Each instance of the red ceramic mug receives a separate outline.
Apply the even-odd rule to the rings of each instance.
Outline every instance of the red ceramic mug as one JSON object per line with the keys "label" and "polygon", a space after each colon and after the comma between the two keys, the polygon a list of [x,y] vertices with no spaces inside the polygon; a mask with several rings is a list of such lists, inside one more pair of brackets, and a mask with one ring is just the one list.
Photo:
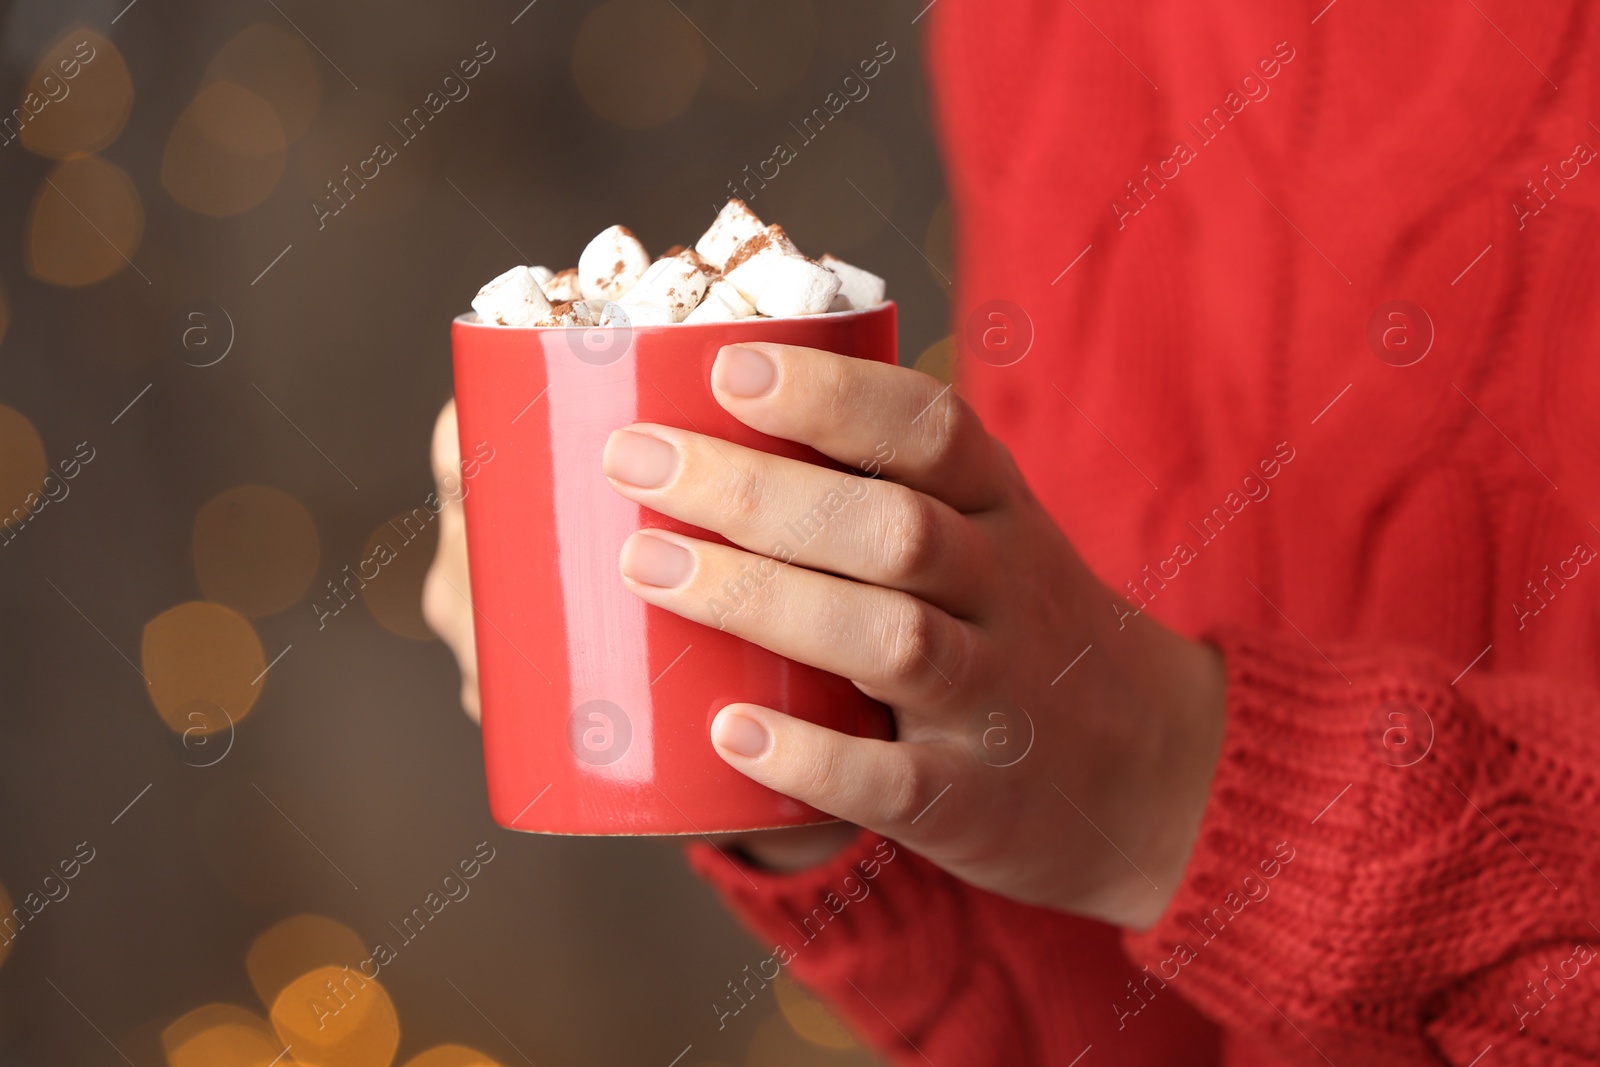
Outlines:
{"label": "red ceramic mug", "polygon": [[727,414],[710,391],[710,370],[720,347],[744,341],[778,342],[893,363],[896,349],[896,307],[889,303],[869,310],[793,318],[645,327],[521,328],[482,325],[470,314],[455,319],[451,335],[462,455],[493,455],[478,466],[464,499],[488,788],[493,819],[509,829],[546,833],[626,835],[727,832],[828,822],[832,817],[757,784],[727,766],[711,747],[708,727],[716,712],[732,701],[762,704],[856,736],[890,737],[889,712],[842,678],[792,661],[718,630],[646,604],[627,590],[617,568],[621,543],[639,528],[659,528],[727,543],[706,531],[666,517],[617,495],[600,471],[603,446],[611,431],[636,421],[671,425],[793,458],[845,469],[808,448],[758,433]]}

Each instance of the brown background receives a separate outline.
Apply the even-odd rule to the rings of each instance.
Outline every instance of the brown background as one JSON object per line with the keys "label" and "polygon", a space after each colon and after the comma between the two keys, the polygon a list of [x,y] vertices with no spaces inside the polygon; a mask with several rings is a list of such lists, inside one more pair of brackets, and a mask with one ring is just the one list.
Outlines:
{"label": "brown background", "polygon": [[[84,440],[96,458],[0,552],[0,798],[0,881],[19,902],[84,840],[96,857],[21,933],[0,970],[0,1063],[163,1063],[160,1029],[189,1010],[221,1001],[264,1014],[244,965],[251,943],[274,922],[302,912],[331,917],[371,945],[486,838],[498,857],[380,977],[399,1013],[399,1063],[442,1041],[473,1045],[504,1064],[642,1063],[721,1064],[868,1063],[862,1052],[824,1049],[803,1003],[786,1018],[771,992],[719,1032],[712,1006],[742,967],[765,957],[685,870],[675,842],[528,838],[493,828],[486,810],[477,730],[458,710],[455,666],[441,644],[414,636],[424,549],[409,548],[371,597],[317,628],[308,603],[390,517],[419,505],[429,488],[426,448],[433,417],[450,392],[446,325],[484,280],[520,261],[570,266],[590,234],[623,221],[654,250],[698,236],[733,179],[786,138],[799,154],[751,204],[814,255],[828,250],[886,276],[901,307],[902,361],[943,365],[948,272],[948,221],[919,56],[920,3],[622,0],[602,5],[520,0],[201,3],[183,0],[27,0],[0,5],[7,108],[57,42],[95,39],[99,51],[26,142],[0,145],[0,272],[9,321],[0,344],[1,515]],[[145,650],[145,625],[182,602],[231,602],[273,666],[219,763],[227,732],[184,740],[159,715],[141,671],[178,690],[264,662],[215,651],[225,631],[209,624]],[[345,164],[355,164],[484,40],[495,52],[463,101],[451,103],[320,233],[310,203]],[[790,128],[885,40],[895,60],[808,146]],[[201,508],[246,484],[274,488],[260,511]]]}

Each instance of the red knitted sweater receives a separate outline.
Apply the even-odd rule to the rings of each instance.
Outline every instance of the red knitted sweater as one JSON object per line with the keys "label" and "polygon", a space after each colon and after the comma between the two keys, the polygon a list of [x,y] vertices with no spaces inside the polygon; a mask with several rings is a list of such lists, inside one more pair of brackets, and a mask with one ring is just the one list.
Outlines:
{"label": "red knitted sweater", "polygon": [[1577,0],[1303,3],[941,0],[928,16],[934,85],[958,225],[957,337],[1004,299],[1031,321],[1032,348],[1012,366],[964,341],[962,387],[1088,561],[1130,605],[1222,648],[1228,667],[1228,732],[1196,851],[1170,909],[1148,933],[1132,934],[977,891],[871,835],[824,867],[790,876],[735,871],[702,845],[691,857],[764,943],[789,949],[788,966],[896,1064],[1555,1064],[1600,1062],[1600,432],[1599,188],[1596,11]]}

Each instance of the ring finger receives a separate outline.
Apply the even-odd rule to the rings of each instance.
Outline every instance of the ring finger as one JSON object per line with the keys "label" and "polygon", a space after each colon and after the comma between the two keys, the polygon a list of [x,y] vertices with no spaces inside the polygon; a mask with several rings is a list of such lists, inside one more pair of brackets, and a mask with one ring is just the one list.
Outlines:
{"label": "ring finger", "polygon": [[973,667],[977,629],[912,595],[783,564],[768,557],[659,530],[636,532],[623,545],[619,563],[623,577],[639,598],[691,620],[722,629],[786,657],[852,679],[869,695],[894,705],[930,705],[955,694]]}

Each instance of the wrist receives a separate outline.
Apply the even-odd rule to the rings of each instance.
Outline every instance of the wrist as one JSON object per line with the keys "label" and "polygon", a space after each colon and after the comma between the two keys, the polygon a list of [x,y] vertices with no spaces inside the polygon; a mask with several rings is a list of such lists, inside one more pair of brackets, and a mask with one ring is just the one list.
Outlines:
{"label": "wrist", "polygon": [[1195,848],[1221,752],[1226,725],[1226,672],[1220,652],[1210,644],[1186,639],[1145,615],[1129,620],[1125,628],[1105,635],[1115,685],[1121,692],[1137,732],[1129,738],[1131,767],[1125,767],[1117,786],[1122,807],[1138,814],[1127,848],[1139,871],[1128,870],[1118,924],[1145,930],[1161,916],[1178,889]]}

